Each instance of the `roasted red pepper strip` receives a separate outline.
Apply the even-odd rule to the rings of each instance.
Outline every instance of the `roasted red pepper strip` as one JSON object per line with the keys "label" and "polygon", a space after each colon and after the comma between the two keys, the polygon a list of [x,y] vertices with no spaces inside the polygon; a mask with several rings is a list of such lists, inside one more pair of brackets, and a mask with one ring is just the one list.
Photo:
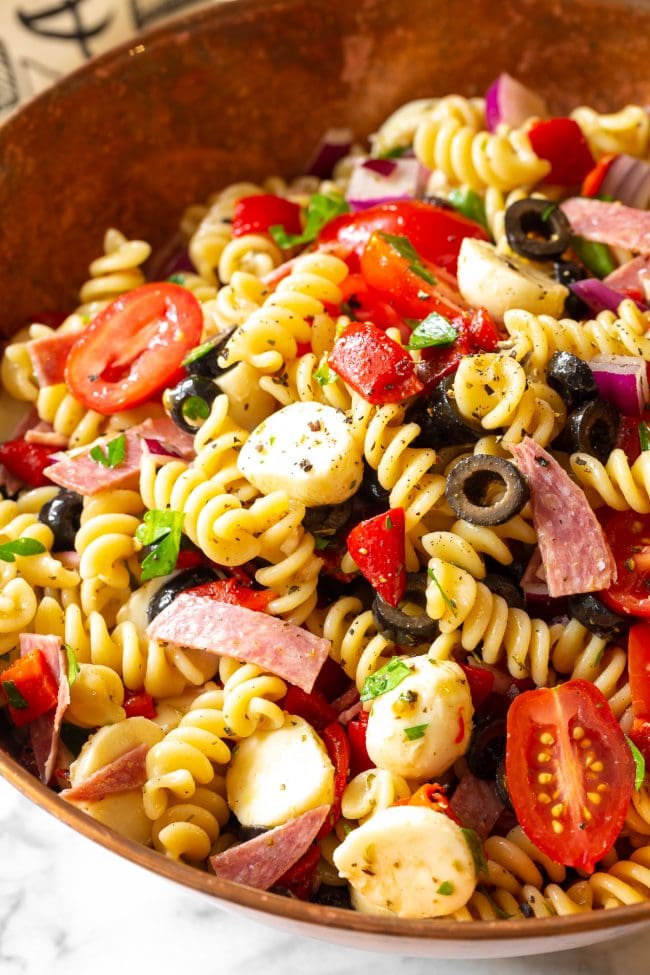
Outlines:
{"label": "roasted red pepper strip", "polygon": [[459,825],[461,825],[460,821],[454,812],[445,794],[443,787],[436,783],[422,785],[408,798],[398,800],[392,805],[405,805],[422,806],[444,814],[454,822]]}
{"label": "roasted red pepper strip", "polygon": [[415,375],[415,365],[409,353],[376,326],[368,322],[354,322],[349,325],[335,343],[328,360],[329,366],[366,400],[374,405],[400,402],[421,392],[424,388]]}
{"label": "roasted red pepper strip", "polygon": [[348,723],[347,730],[350,749],[350,774],[352,778],[362,772],[375,767],[375,763],[369,758],[366,741],[369,712],[362,709],[357,716]]}
{"label": "roasted red pepper strip", "polygon": [[17,660],[0,675],[0,685],[8,705],[8,712],[14,724],[19,727],[27,724],[56,707],[58,698],[58,683],[41,649],[36,649]]}
{"label": "roasted red pepper strip", "polygon": [[238,237],[252,233],[266,233],[271,226],[281,225],[288,234],[300,234],[302,229],[301,222],[301,209],[299,205],[274,194],[256,194],[239,199],[235,204],[232,222],[232,237]]}
{"label": "roasted red pepper strip", "polygon": [[253,590],[241,585],[233,578],[213,582],[209,582],[194,588],[190,591],[199,595],[210,597],[218,601],[238,605],[245,608],[258,611],[264,611],[272,600],[276,598],[276,594],[269,590]]}
{"label": "roasted red pepper strip", "polygon": [[594,165],[594,160],[586,140],[577,122],[567,117],[558,117],[535,122],[527,132],[533,150],[537,156],[548,161],[551,166],[550,172],[545,178],[546,182],[567,186],[580,185]]}
{"label": "roasted red pepper strip", "polygon": [[51,456],[54,448],[42,444],[30,443],[21,438],[0,444],[0,461],[13,476],[23,481],[31,487],[40,487],[50,485],[51,481],[43,473],[44,469],[52,464]]}
{"label": "roasted red pepper strip", "polygon": [[609,154],[600,158],[592,170],[588,172],[583,181],[581,189],[581,196],[594,197],[598,195],[605,177],[613,161],[617,158],[616,154]]}
{"label": "roasted red pepper strip", "polygon": [[396,606],[403,597],[406,587],[405,550],[405,520],[403,508],[395,508],[369,519],[361,522],[352,529],[347,539],[348,550],[359,570],[381,596],[392,606]]}
{"label": "roasted red pepper strip", "polygon": [[128,692],[123,702],[123,707],[127,718],[132,717],[141,716],[152,720],[156,715],[156,711],[154,699],[149,693],[142,691],[140,692]]}
{"label": "roasted red pepper strip", "polygon": [[334,767],[334,800],[325,821],[318,834],[317,838],[319,839],[329,834],[341,816],[341,799],[347,783],[350,769],[350,749],[347,736],[342,726],[336,720],[329,725],[320,733]]}
{"label": "roasted red pepper strip", "polygon": [[480,225],[450,209],[421,201],[410,200],[375,205],[359,212],[340,216],[329,222],[319,234],[319,245],[338,254],[346,259],[353,270],[357,269],[358,260],[372,233],[376,231],[407,237],[422,257],[455,275],[458,255],[462,241],[466,236],[488,240],[484,229]]}
{"label": "roasted red pepper strip", "polygon": [[315,844],[276,882],[275,886],[287,889],[298,898],[302,900],[309,900],[314,891],[315,881],[315,872],[320,859],[320,847]]}
{"label": "roasted red pepper strip", "polygon": [[323,693],[315,692],[307,693],[301,689],[292,685],[288,689],[282,705],[283,710],[291,714],[300,716],[312,725],[317,731],[321,731],[337,719],[337,713],[327,701]]}

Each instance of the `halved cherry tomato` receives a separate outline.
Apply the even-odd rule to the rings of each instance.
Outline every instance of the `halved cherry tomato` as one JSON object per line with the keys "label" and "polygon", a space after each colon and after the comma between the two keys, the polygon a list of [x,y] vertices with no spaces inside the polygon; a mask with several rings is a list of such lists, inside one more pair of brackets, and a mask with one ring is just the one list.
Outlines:
{"label": "halved cherry tomato", "polygon": [[495,681],[495,675],[489,670],[480,666],[471,666],[459,664],[467,679],[469,686],[473,706],[476,711],[485,703],[494,689]]}
{"label": "halved cherry tomato", "polygon": [[82,333],[71,349],[66,363],[65,380],[72,393],[88,408],[106,415],[144,403],[176,377],[184,357],[200,341],[203,322],[201,306],[191,292],[176,284],[167,282],[146,284],[118,298],[99,313]]}
{"label": "halved cherry tomato", "polygon": [[350,749],[348,739],[342,726],[336,720],[329,725],[320,733],[334,767],[334,800],[324,823],[317,836],[319,839],[329,834],[341,816],[341,799],[346,786],[350,769]]}
{"label": "halved cherry tomato", "polygon": [[617,578],[608,589],[598,593],[599,597],[610,607],[620,613],[633,616],[650,617],[650,515],[625,511],[619,512],[608,510],[600,518],[606,537],[614,556],[617,570]]}
{"label": "halved cherry tomato", "polygon": [[238,237],[246,234],[267,232],[270,227],[276,225],[282,226],[288,234],[300,234],[302,229],[301,222],[301,209],[299,205],[274,194],[256,194],[239,199],[234,206],[232,225],[232,231],[233,237]]}
{"label": "halved cherry tomato", "polygon": [[127,717],[141,716],[147,718],[152,719],[157,715],[154,698],[148,693],[144,691],[139,692],[128,692],[123,702],[123,707]]}
{"label": "halved cherry tomato", "polygon": [[352,322],[336,341],[328,361],[330,368],[340,375],[344,381],[370,403],[381,404],[400,402],[423,391],[424,387],[415,374],[415,364],[408,352],[371,322]]}
{"label": "halved cherry tomato", "polygon": [[405,516],[402,508],[395,508],[358,523],[348,535],[347,542],[348,550],[359,570],[381,596],[392,606],[396,606],[402,598],[406,589],[405,548]]}
{"label": "halved cherry tomato", "polygon": [[28,443],[23,438],[19,438],[0,444],[0,460],[12,475],[32,487],[41,487],[51,484],[49,478],[42,472],[53,463],[51,458],[54,448],[43,444]]}
{"label": "halved cherry tomato", "polygon": [[37,648],[17,660],[1,673],[0,679],[3,695],[8,703],[8,712],[14,724],[18,727],[23,726],[55,708],[58,700],[58,683],[43,652]]}
{"label": "halved cherry tomato", "polygon": [[420,258],[421,254],[406,235],[400,237],[379,231],[371,235],[361,255],[361,272],[366,282],[388,301],[399,315],[419,322],[434,311],[450,319],[464,312],[467,306],[457,288],[455,277],[443,268],[432,263],[423,258],[416,262],[408,256],[410,246]]}
{"label": "halved cherry tomato", "polygon": [[209,597],[221,602],[237,605],[255,611],[265,611],[271,601],[276,598],[276,593],[269,590],[255,590],[239,584],[233,577],[228,579],[205,583],[188,591],[199,595]]}
{"label": "halved cherry tomato", "polygon": [[594,166],[594,160],[585,137],[576,121],[566,117],[557,117],[538,121],[533,123],[528,132],[528,136],[533,150],[537,156],[548,161],[551,166],[550,173],[545,178],[547,182],[567,186],[579,185]]}
{"label": "halved cherry tomato", "polygon": [[319,234],[318,244],[346,258],[352,270],[357,270],[359,259],[372,233],[379,230],[393,235],[406,236],[422,257],[455,275],[459,250],[464,237],[472,237],[488,240],[485,230],[478,224],[452,210],[422,201],[410,200],[375,205],[359,212],[340,216],[329,222]]}
{"label": "halved cherry tomato", "polygon": [[381,329],[396,327],[400,329],[403,340],[407,342],[411,331],[384,296],[368,285],[361,273],[348,275],[339,287],[342,295],[341,306],[341,311],[349,316],[352,320],[365,322],[369,321]]}
{"label": "halved cherry tomato", "polygon": [[526,835],[555,862],[591,872],[598,861],[610,849],[621,830],[634,786],[635,766],[625,737],[602,692],[587,680],[572,680],[554,688],[543,688],[523,693],[513,701],[508,712],[507,724],[506,771],[508,791],[518,819]]}

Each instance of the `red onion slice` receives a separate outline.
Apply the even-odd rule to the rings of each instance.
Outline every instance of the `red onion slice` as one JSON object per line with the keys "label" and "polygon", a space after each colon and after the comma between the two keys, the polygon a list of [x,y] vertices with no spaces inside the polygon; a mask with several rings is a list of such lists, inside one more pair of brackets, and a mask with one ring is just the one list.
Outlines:
{"label": "red onion slice", "polygon": [[305,172],[309,175],[313,175],[323,179],[330,177],[336,164],[349,153],[352,146],[353,138],[352,130],[348,128],[333,128],[327,130],[306,167]]}
{"label": "red onion slice", "polygon": [[605,310],[611,311],[616,313],[621,302],[628,299],[633,300],[639,309],[643,311],[647,310],[647,306],[642,302],[623,293],[617,291],[609,287],[597,278],[590,278],[571,283],[570,288],[590,309],[593,313],[597,314]]}
{"label": "red onion slice", "polygon": [[486,120],[488,129],[493,132],[501,122],[512,128],[516,128],[522,125],[528,119],[532,117],[546,117],[548,113],[546,103],[542,97],[522,84],[506,72],[500,74],[486,92]]}
{"label": "red onion slice", "polygon": [[[355,166],[347,190],[347,200],[352,210],[362,210],[378,204],[416,198],[419,194],[422,181],[422,172],[420,164],[416,158],[401,158],[396,160],[366,160],[358,162]],[[383,167],[381,172],[374,163],[391,163],[391,168]]]}
{"label": "red onion slice", "polygon": [[599,195],[608,196],[636,209],[646,210],[650,204],[650,165],[647,161],[624,154],[620,154],[613,160],[608,169],[599,190]]}
{"label": "red onion slice", "polygon": [[152,438],[148,438],[144,437],[142,440],[150,454],[158,456],[163,456],[173,458],[180,458],[181,456],[178,452],[164,444],[160,440]]}
{"label": "red onion slice", "polygon": [[630,416],[640,416],[647,402],[650,401],[650,390],[648,384],[646,363],[642,358],[631,356],[607,355],[603,354],[596,357],[589,362],[600,396],[615,406],[624,414]]}

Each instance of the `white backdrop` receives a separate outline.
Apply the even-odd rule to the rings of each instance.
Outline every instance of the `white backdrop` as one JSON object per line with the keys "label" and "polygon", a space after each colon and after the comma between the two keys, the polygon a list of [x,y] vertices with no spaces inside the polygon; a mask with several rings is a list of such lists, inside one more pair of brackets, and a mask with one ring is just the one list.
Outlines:
{"label": "white backdrop", "polygon": [[19,103],[38,93],[63,74],[78,66],[91,57],[134,35],[140,30],[156,25],[167,18],[220,0],[0,0],[0,120],[16,108]]}

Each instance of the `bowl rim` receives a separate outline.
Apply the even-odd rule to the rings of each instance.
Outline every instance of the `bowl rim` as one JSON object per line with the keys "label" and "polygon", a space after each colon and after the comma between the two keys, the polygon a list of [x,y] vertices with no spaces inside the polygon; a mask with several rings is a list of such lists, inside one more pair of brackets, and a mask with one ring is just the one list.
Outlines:
{"label": "bowl rim", "polygon": [[[650,922],[650,900],[631,905],[556,917],[462,922],[448,918],[416,919],[364,914],[351,910],[293,899],[223,879],[180,861],[171,860],[155,850],[122,836],[64,800],[10,756],[0,744],[0,775],[20,793],[46,812],[87,838],[129,861],[173,882],[254,913],[308,925],[311,937],[318,927],[359,934],[425,942],[479,942],[538,941],[608,930],[622,936],[626,929]],[[81,83],[87,75],[122,58],[146,53],[148,48],[174,31],[189,32],[200,30],[203,22],[223,22],[249,12],[253,15],[268,4],[268,0],[229,0],[223,3],[177,14],[90,59],[20,105],[0,123],[3,137],[36,105],[44,105]],[[606,6],[631,6],[646,10],[650,9],[650,0],[596,0]],[[273,6],[290,8],[302,4],[303,0],[274,0]]]}

